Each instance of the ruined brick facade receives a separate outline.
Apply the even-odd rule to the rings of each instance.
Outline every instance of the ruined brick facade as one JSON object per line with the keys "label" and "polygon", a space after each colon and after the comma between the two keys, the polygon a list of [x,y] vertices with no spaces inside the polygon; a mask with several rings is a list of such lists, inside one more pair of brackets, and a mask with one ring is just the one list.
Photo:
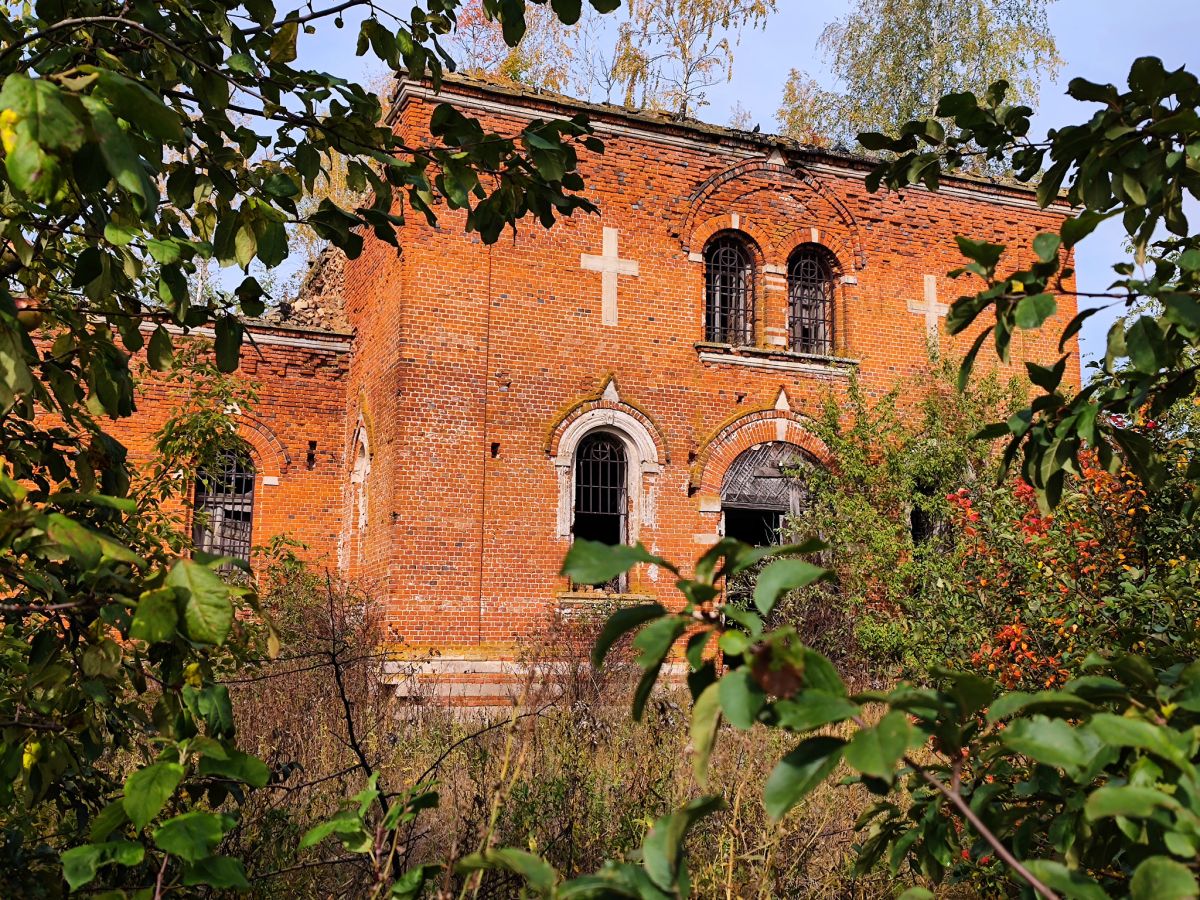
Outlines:
{"label": "ruined brick facade", "polygon": [[[464,231],[462,217],[442,208],[436,229],[412,218],[399,234],[403,252],[370,238],[360,258],[346,262],[341,310],[350,333],[275,329],[280,342],[244,355],[265,387],[255,423],[246,425],[262,473],[274,473],[279,483],[259,488],[255,542],[279,528],[302,538],[347,576],[369,581],[395,634],[417,651],[436,647],[450,672],[455,660],[503,660],[556,613],[596,603],[595,593],[574,591],[557,572],[575,526],[575,455],[590,434],[611,434],[626,458],[625,536],[673,560],[689,560],[723,531],[722,480],[739,455],[761,444],[790,443],[818,462],[828,456],[806,423],[829,393],[844,393],[851,371],[873,395],[929,365],[930,325],[942,354],[962,355],[971,337],[948,338],[938,314],[963,289],[944,274],[961,263],[953,238],[962,233],[1012,244],[1024,256],[1036,232],[1057,229],[1066,210],[1041,211],[1025,190],[963,179],[947,180],[941,192],[867,193],[867,163],[847,155],[796,147],[775,138],[677,122],[606,107],[587,107],[607,152],[582,159],[583,176],[601,214],[575,216],[546,231],[530,221],[489,247]],[[580,104],[457,80],[435,98],[424,84],[402,83],[393,114],[397,131],[419,145],[435,104],[447,99],[494,129],[512,133],[529,118],[574,114]],[[750,347],[706,341],[705,252],[711,241],[727,234],[739,239],[753,261],[754,305]],[[788,261],[801,245],[819,245],[830,254],[833,297],[832,343],[824,354],[796,353],[789,323]],[[1056,336],[1075,310],[1067,299],[1046,329],[1014,340],[1013,362],[1057,359]],[[629,595],[675,600],[670,577],[643,566],[620,589]],[[315,467],[305,463],[309,441],[318,445]],[[1068,378],[1079,383],[1077,355]]]}

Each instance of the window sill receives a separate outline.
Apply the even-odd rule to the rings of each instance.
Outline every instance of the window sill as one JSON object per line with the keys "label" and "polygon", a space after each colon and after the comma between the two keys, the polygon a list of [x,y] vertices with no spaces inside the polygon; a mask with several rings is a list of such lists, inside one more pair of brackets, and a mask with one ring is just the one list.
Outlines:
{"label": "window sill", "polygon": [[828,377],[845,378],[859,365],[859,361],[847,358],[800,353],[775,349],[754,347],[737,347],[727,344],[696,342],[695,347],[701,362],[741,366],[773,370],[800,372]]}
{"label": "window sill", "polygon": [[625,605],[633,603],[650,602],[655,598],[647,594],[607,592],[599,591],[563,591],[556,596],[561,603],[572,603],[596,606],[608,603],[616,605]]}
{"label": "window sill", "polygon": [[567,591],[558,593],[557,600],[559,613],[565,620],[578,619],[586,620],[603,616],[619,608],[653,602],[654,598],[648,595],[635,593],[607,593],[596,591]]}

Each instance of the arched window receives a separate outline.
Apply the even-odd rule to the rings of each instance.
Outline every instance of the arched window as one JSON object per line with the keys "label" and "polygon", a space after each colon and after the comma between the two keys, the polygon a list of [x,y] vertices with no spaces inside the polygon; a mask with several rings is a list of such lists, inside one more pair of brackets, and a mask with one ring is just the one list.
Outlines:
{"label": "arched window", "polygon": [[791,349],[797,352],[832,356],[834,347],[834,303],[835,291],[834,270],[830,253],[815,245],[803,245],[793,252],[788,265],[789,320]]}
{"label": "arched window", "polygon": [[754,280],[752,259],[746,244],[735,236],[726,234],[715,238],[705,249],[706,280],[705,285],[706,306],[705,319],[705,337],[707,341],[737,345],[750,345],[754,343]]}
{"label": "arched window", "polygon": [[628,510],[628,470],[626,452],[622,441],[615,436],[605,432],[595,432],[584,437],[577,448],[575,462],[573,532],[575,537],[615,545],[623,543],[627,540]]}
{"label": "arched window", "polygon": [[228,556],[248,560],[250,555],[254,498],[255,469],[246,448],[240,448],[223,451],[212,466],[200,468],[197,474],[194,499],[193,542],[197,550],[220,556]]}
{"label": "arched window", "polygon": [[355,532],[361,532],[366,530],[368,523],[368,478],[371,467],[371,460],[365,436],[361,434],[356,442],[355,458],[351,476],[352,512]]}
{"label": "arched window", "polygon": [[789,443],[776,441],[757,444],[741,453],[731,464],[723,479],[721,496],[725,535],[758,546],[778,544],[781,530],[787,515],[797,513],[808,501],[808,490],[801,473],[811,462],[801,449]]}

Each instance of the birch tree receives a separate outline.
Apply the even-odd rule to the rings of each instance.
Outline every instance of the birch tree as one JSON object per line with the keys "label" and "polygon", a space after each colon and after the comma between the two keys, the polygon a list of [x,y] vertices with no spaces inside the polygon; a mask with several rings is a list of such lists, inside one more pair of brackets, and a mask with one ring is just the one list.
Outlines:
{"label": "birch tree", "polygon": [[784,132],[805,141],[852,144],[858,132],[895,130],[909,120],[936,116],[937,101],[947,93],[970,90],[982,95],[993,82],[1008,81],[1014,100],[1034,106],[1042,80],[1054,77],[1062,65],[1048,19],[1049,0],[857,0],[851,13],[827,26],[817,43],[838,82],[837,90],[825,90],[804,69],[791,70],[777,117]]}

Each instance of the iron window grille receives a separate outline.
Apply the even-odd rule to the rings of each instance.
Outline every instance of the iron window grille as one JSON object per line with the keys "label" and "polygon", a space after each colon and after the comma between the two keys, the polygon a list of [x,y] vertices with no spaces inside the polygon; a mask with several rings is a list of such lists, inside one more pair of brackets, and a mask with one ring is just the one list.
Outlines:
{"label": "iron window grille", "polygon": [[228,556],[246,560],[250,557],[254,500],[255,468],[245,450],[230,450],[222,453],[211,467],[200,467],[197,474],[194,499],[193,544],[197,550],[220,556]]}
{"label": "iron window grille", "polygon": [[726,343],[734,345],[752,345],[754,341],[754,282],[752,259],[744,243],[735,237],[727,235],[713,240],[705,250],[706,276],[706,340],[717,343]]}
{"label": "iron window grille", "polygon": [[[573,533],[575,537],[613,545],[625,543],[627,535],[627,523],[629,506],[627,457],[622,442],[610,434],[598,433],[584,437],[578,448],[575,459],[574,512]],[[619,577],[599,587],[610,592],[624,589],[624,579]]]}
{"label": "iron window grille", "polygon": [[788,280],[790,337],[792,349],[797,352],[828,356],[834,353],[834,304],[835,290],[834,273],[827,254],[817,247],[802,247],[795,251],[789,261]]}

